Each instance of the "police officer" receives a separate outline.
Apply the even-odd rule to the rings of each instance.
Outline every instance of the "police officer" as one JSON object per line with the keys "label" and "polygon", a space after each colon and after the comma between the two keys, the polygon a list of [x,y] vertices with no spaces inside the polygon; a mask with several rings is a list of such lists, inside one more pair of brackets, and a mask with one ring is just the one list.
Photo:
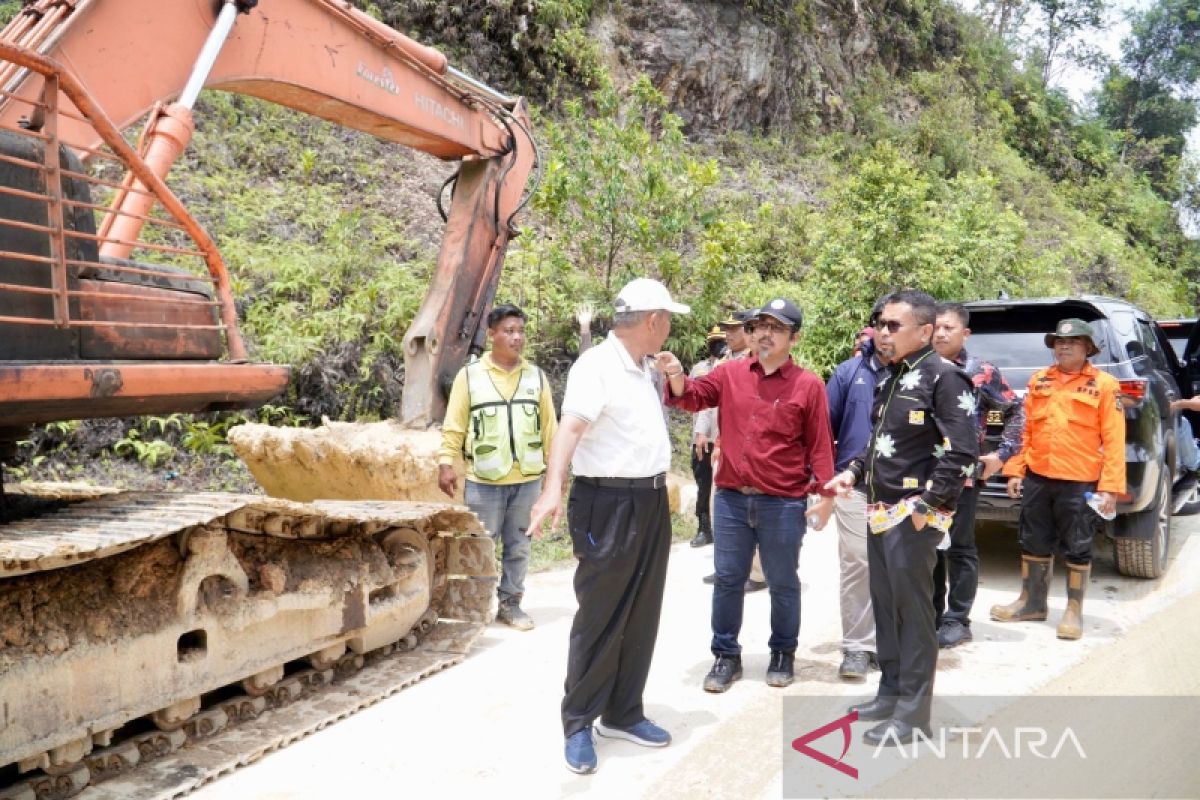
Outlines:
{"label": "police officer", "polygon": [[529,523],[531,508],[540,491],[548,449],[557,426],[550,386],[541,370],[521,358],[525,343],[525,315],[517,306],[501,304],[487,315],[487,337],[492,349],[459,371],[452,386],[442,430],[442,445],[439,451],[439,488],[453,498],[458,488],[453,464],[457,454],[463,454],[467,469],[464,500],[503,549],[497,619],[521,631],[534,628],[533,620],[520,607],[531,549]]}
{"label": "police officer", "polygon": [[[712,464],[712,452],[716,435],[716,408],[702,410],[694,415],[691,461],[692,471],[697,487],[695,510],[698,524],[697,534],[690,542],[691,547],[702,547],[713,543],[710,509],[713,473]],[[707,357],[695,363],[689,375],[692,379],[697,379],[709,373],[725,354],[726,346],[726,334],[720,326],[713,326],[706,338]]]}
{"label": "police officer", "polygon": [[1045,338],[1046,347],[1053,349],[1055,364],[1032,375],[1025,399],[1026,421],[1020,451],[1005,464],[1003,474],[1008,477],[1008,495],[1022,500],[1019,527],[1022,556],[1022,591],[1013,604],[992,606],[991,616],[996,621],[1045,620],[1048,614],[1047,595],[1055,550],[1060,551],[1067,563],[1067,608],[1056,632],[1059,639],[1079,639],[1082,634],[1082,604],[1090,572],[1093,539],[1099,517],[1087,506],[1085,494],[1094,491],[1102,513],[1115,514],[1116,496],[1126,489],[1125,425],[1118,380],[1093,366],[1087,359],[1099,352],[1092,327],[1080,318],[1063,319]]}

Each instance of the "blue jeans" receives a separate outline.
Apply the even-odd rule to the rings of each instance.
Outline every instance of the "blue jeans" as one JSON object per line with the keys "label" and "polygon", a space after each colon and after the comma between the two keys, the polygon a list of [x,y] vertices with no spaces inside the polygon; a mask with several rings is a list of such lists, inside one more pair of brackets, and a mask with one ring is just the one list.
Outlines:
{"label": "blue jeans", "polygon": [[524,583],[531,552],[531,540],[526,534],[533,504],[540,493],[542,481],[540,477],[524,483],[498,485],[465,480],[464,499],[469,508],[478,515],[485,529],[503,549],[501,579],[498,592],[501,603],[511,599],[518,603],[524,592]]}
{"label": "blue jeans", "polygon": [[1188,419],[1179,413],[1176,424],[1177,464],[1177,477],[1189,472],[1200,470],[1200,450],[1194,437],[1194,432]]}
{"label": "blue jeans", "polygon": [[718,489],[714,509],[714,558],[716,574],[712,605],[713,655],[740,655],[741,649],[738,640],[743,614],[744,586],[749,574],[755,546],[757,544],[771,599],[771,636],[768,644],[772,651],[794,652],[797,646],[800,620],[800,584],[798,576],[799,553],[806,528],[806,499],[764,495],[745,495],[729,489]]}

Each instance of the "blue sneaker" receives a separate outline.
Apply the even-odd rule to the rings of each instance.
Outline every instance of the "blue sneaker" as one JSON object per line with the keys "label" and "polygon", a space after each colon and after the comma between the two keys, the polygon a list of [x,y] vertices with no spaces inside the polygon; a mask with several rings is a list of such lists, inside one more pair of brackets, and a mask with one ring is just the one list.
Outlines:
{"label": "blue sneaker", "polygon": [[602,736],[609,738],[623,739],[647,747],[664,747],[671,743],[671,736],[667,731],[649,720],[645,719],[627,728],[619,728],[608,725],[601,721],[596,724],[596,732]]}
{"label": "blue sneaker", "polygon": [[566,738],[565,747],[565,758],[568,769],[578,774],[589,774],[595,772],[598,762],[593,743],[591,727],[587,727]]}

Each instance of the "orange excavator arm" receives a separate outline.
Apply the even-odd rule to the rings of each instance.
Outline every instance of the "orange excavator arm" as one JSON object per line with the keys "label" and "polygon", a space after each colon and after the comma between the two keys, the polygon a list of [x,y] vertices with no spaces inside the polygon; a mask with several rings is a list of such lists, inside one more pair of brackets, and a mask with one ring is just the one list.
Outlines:
{"label": "orange excavator arm", "polygon": [[[151,115],[133,158],[96,235],[101,258],[122,261],[142,245],[137,238],[155,202],[170,209],[173,197],[161,182],[192,134],[191,106],[201,88],[218,89],[261,98],[459,163],[436,271],[424,302],[404,340],[406,371],[401,420],[417,426],[439,420],[453,375],[482,337],[481,315],[493,298],[506,248],[537,155],[524,101],[495,91],[450,68],[443,55],[404,36],[339,0],[37,0],[27,5],[0,36],[0,130],[43,130],[48,107],[57,113],[52,135],[85,161],[118,146],[104,128],[121,131]],[[224,310],[221,318],[232,357],[243,357],[232,317]],[[60,71],[58,96],[47,99],[47,64]]]}

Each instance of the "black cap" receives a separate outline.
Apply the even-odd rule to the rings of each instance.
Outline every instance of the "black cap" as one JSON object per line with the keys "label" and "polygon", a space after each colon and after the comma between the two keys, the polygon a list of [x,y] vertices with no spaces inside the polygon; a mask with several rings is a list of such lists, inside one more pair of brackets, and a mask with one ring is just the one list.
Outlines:
{"label": "black cap", "polygon": [[753,312],[755,316],[769,316],[797,330],[801,327],[803,315],[801,309],[789,300],[782,298],[774,298]]}

